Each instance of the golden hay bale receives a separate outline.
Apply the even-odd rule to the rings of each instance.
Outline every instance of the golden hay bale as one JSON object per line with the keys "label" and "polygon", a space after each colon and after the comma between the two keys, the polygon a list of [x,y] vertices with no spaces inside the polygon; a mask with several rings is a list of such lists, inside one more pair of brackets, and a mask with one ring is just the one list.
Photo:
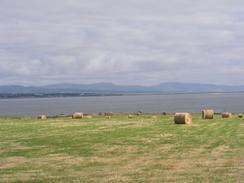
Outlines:
{"label": "golden hay bale", "polygon": [[111,119],[111,116],[106,116],[106,119]]}
{"label": "golden hay bale", "polygon": [[232,116],[232,114],[228,112],[224,112],[226,113],[222,113],[222,118],[231,118]]}
{"label": "golden hay bale", "polygon": [[75,119],[79,119],[84,117],[83,114],[84,113],[76,112],[72,114],[72,118]]}
{"label": "golden hay bale", "polygon": [[130,114],[129,116],[128,114],[128,119],[132,119],[133,117],[134,116]]}
{"label": "golden hay bale", "polygon": [[239,119],[240,118],[243,118],[243,114],[239,113],[241,114],[238,114]]}
{"label": "golden hay bale", "polygon": [[103,114],[106,116],[113,116],[113,113],[111,112],[107,112]]}
{"label": "golden hay bale", "polygon": [[192,122],[192,117],[190,113],[175,113],[174,120],[175,124],[191,124]]}
{"label": "golden hay bale", "polygon": [[36,119],[46,120],[47,118],[47,116],[45,115],[40,115],[36,117],[38,118]]}
{"label": "golden hay bale", "polygon": [[214,117],[214,110],[210,109],[206,109],[208,110],[203,110],[202,113],[202,119],[213,119]]}

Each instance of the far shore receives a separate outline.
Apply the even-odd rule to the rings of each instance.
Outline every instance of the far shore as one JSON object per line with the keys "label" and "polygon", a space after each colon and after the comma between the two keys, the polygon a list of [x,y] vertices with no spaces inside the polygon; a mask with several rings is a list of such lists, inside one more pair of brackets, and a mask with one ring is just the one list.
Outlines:
{"label": "far shore", "polygon": [[0,94],[0,99],[17,99],[42,98],[56,98],[75,97],[99,97],[124,96],[138,96],[157,95],[181,95],[204,94],[227,94],[244,93],[244,91],[230,91],[228,92],[214,91],[212,92],[154,92],[146,93],[148,92],[142,93],[144,92],[138,93],[128,93],[124,92],[118,93],[30,93],[26,94],[18,93],[14,93]]}

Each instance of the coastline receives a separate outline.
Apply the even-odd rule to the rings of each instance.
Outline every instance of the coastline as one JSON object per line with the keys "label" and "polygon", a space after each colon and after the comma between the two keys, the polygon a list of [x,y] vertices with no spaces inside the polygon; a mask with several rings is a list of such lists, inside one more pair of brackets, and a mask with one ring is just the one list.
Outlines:
{"label": "coastline", "polygon": [[211,92],[156,92],[146,93],[148,92],[142,93],[122,93],[124,92],[118,93],[40,93],[30,93],[26,94],[16,93],[12,93],[0,94],[0,100],[5,99],[27,99],[29,98],[33,99],[38,98],[58,98],[77,97],[104,97],[109,96],[107,97],[114,96],[147,96],[152,95],[150,96],[167,95],[183,95],[202,94],[240,94],[244,93],[244,91],[215,91]]}

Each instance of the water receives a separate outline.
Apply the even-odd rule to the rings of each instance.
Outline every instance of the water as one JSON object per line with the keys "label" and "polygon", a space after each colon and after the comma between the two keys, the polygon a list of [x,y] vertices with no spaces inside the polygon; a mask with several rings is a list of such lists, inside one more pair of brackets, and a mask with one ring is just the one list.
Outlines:
{"label": "water", "polygon": [[94,97],[83,97],[51,98],[8,99],[0,99],[0,115],[17,115],[21,116],[30,115],[46,114],[51,115],[66,114],[70,114],[74,112],[94,113],[101,112],[106,112],[110,111],[115,112],[135,112],[139,111],[148,112],[200,112],[204,108],[211,108],[219,112],[223,112],[227,111],[232,112],[244,112],[244,93],[213,93],[211,94],[181,94],[159,95],[148,95],[126,96],[116,96]]}

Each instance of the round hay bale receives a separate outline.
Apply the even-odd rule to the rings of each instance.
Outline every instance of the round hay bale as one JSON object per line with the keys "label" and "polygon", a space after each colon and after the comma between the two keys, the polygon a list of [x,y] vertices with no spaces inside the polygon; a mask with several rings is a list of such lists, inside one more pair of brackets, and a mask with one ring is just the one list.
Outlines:
{"label": "round hay bale", "polygon": [[228,112],[224,112],[226,113],[222,113],[222,118],[231,118],[232,116],[232,114]]}
{"label": "round hay bale", "polygon": [[239,113],[241,114],[238,114],[238,118],[243,118],[243,114]]}
{"label": "round hay bale", "polygon": [[72,118],[75,119],[80,119],[84,117],[83,114],[84,113],[76,112],[72,114]]}
{"label": "round hay bale", "polygon": [[103,115],[108,116],[113,116],[113,112],[107,112]]}
{"label": "round hay bale", "polygon": [[39,115],[38,114],[37,119],[46,120],[47,118],[47,116],[45,115]]}
{"label": "round hay bale", "polygon": [[105,114],[101,112],[98,113],[99,116],[103,116]]}
{"label": "round hay bale", "polygon": [[128,114],[128,119],[132,119],[133,117],[134,116],[130,114],[129,116]]}
{"label": "round hay bale", "polygon": [[214,110],[210,109],[205,109],[207,110],[203,110],[202,113],[202,119],[213,119],[214,117]]}
{"label": "round hay bale", "polygon": [[175,113],[174,120],[175,124],[191,124],[192,122],[192,117],[190,113]]}
{"label": "round hay bale", "polygon": [[111,116],[106,116],[106,119],[111,119]]}

